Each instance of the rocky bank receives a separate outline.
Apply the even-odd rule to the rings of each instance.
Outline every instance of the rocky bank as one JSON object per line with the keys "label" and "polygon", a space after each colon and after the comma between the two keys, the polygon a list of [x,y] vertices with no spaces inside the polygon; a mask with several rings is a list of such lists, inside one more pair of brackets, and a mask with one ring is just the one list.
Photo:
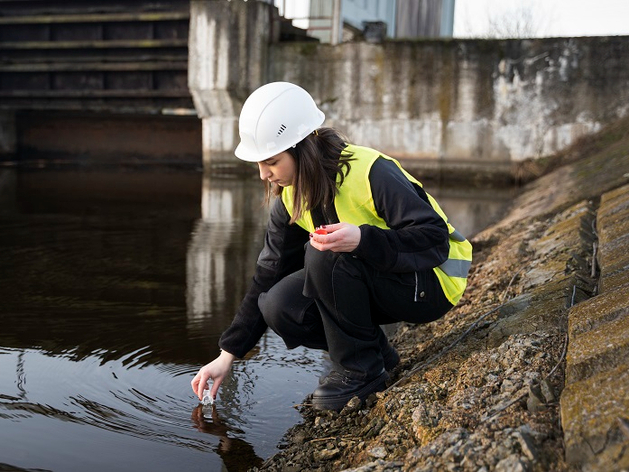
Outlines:
{"label": "rocky bank", "polygon": [[288,432],[281,450],[255,471],[507,471],[629,470],[629,401],[626,394],[629,389],[629,198],[629,120],[625,119],[555,157],[532,165],[541,175],[523,188],[501,220],[473,238],[474,260],[468,289],[460,305],[438,322],[418,326],[402,324],[391,339],[402,357],[387,390],[371,397],[363,406],[351,401],[341,413],[313,411],[306,401],[299,407],[304,420]]}

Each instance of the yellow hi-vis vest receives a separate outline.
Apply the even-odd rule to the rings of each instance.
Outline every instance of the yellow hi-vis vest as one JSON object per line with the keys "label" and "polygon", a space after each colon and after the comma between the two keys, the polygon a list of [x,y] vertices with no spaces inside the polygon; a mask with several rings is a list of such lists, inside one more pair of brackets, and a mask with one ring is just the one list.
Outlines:
{"label": "yellow hi-vis vest", "polygon": [[[410,181],[422,187],[422,184],[402,168],[398,161],[375,150],[369,148],[352,145],[348,145],[344,150],[352,153],[351,170],[346,177],[334,201],[335,208],[340,222],[346,222],[359,226],[363,224],[368,224],[384,229],[389,229],[386,223],[377,213],[373,199],[369,177],[371,167],[379,156],[390,160],[398,166],[406,177]],[[467,285],[467,276],[472,262],[472,246],[448,221],[447,217],[434,198],[427,194],[430,205],[443,219],[447,224],[450,237],[448,259],[442,264],[434,269],[443,290],[448,300],[454,305],[458,303]],[[315,229],[310,211],[306,211],[296,222],[301,228],[313,233]],[[293,216],[293,193],[289,187],[282,192],[281,198],[289,214]]]}

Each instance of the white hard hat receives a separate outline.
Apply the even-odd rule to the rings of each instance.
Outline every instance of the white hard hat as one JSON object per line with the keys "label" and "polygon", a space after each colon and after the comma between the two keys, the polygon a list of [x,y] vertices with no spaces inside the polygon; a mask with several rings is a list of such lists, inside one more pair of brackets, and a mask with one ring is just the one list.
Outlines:
{"label": "white hard hat", "polygon": [[313,99],[307,91],[296,85],[286,82],[273,82],[260,87],[251,94],[244,103],[239,120],[239,132],[241,141],[235,151],[235,155],[242,160],[252,162],[257,162],[265,160],[288,149],[301,141],[320,126],[325,119],[325,115],[316,105]]}

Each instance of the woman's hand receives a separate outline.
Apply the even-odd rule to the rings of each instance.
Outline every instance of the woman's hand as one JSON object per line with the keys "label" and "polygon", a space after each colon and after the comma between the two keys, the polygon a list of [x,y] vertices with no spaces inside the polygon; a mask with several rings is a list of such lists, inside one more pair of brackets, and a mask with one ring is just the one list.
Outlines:
{"label": "woman's hand", "polygon": [[348,223],[338,223],[323,226],[320,228],[328,232],[326,234],[310,233],[310,244],[315,248],[321,251],[329,250],[335,252],[352,252],[359,245],[361,237],[361,232],[359,227]]}
{"label": "woman's hand", "polygon": [[207,387],[208,380],[213,379],[213,384],[210,393],[214,401],[221,383],[229,372],[235,359],[235,356],[225,351],[221,351],[221,354],[214,360],[201,368],[191,382],[191,385],[194,392],[198,397],[201,402],[203,398],[203,392]]}

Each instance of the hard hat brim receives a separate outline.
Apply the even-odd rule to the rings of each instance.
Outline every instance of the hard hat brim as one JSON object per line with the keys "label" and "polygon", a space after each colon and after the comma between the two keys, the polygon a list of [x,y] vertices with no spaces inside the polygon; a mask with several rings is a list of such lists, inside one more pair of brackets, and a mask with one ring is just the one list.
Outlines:
{"label": "hard hat brim", "polygon": [[236,157],[241,160],[248,162],[260,162],[266,160],[274,155],[279,154],[279,152],[265,153],[262,154],[258,153],[251,153],[247,152],[246,147],[241,143],[236,147],[235,152]]}
{"label": "hard hat brim", "polygon": [[251,152],[241,141],[235,149],[235,154],[238,159],[248,162],[261,162],[283,152],[302,141],[306,136],[314,131],[322,125],[325,120],[325,115],[322,111],[318,110],[319,118],[317,125],[302,136],[298,137],[294,142],[290,143],[284,149],[258,153],[260,152]]}

